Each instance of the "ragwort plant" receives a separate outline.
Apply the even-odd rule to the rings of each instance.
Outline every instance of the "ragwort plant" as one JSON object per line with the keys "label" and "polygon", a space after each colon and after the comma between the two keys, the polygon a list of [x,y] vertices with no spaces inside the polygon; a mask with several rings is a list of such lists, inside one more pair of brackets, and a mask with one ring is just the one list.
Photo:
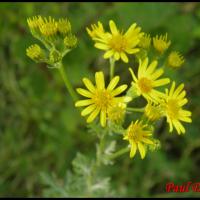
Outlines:
{"label": "ragwort plant", "polygon": [[[82,79],[85,88],[76,88],[76,93],[72,86],[63,66],[62,61],[66,54],[76,47],[77,43],[77,38],[72,32],[71,24],[68,19],[61,19],[57,20],[51,17],[46,18],[41,16],[35,16],[27,20],[31,34],[44,45],[34,44],[27,48],[26,53],[29,57],[37,63],[46,63],[49,68],[54,68],[58,70],[74,103],[75,107],[84,107],[80,114],[85,117],[88,131],[94,133],[98,140],[96,147],[96,157],[90,160],[87,156],[79,153],[72,163],[73,167],[73,171],[68,171],[66,179],[62,186],[58,185],[55,180],[51,180],[43,174],[43,179],[50,187],[46,190],[48,195],[59,196],[78,196],[82,197],[111,196],[116,193],[109,186],[110,177],[104,177],[101,172],[102,168],[109,164],[113,164],[115,159],[124,154],[129,153],[130,158],[134,158],[138,152],[142,160],[147,156],[147,153],[158,150],[161,146],[159,139],[155,137],[155,132],[157,125],[157,121],[166,118],[166,122],[169,126],[169,132],[175,132],[180,135],[186,132],[182,122],[191,123],[191,112],[183,108],[187,103],[186,93],[183,82],[179,84],[164,75],[167,68],[177,69],[182,66],[185,60],[179,52],[175,51],[168,52],[171,44],[167,34],[151,37],[149,33],[144,33],[141,28],[135,22],[130,26],[126,32],[119,30],[113,20],[109,21],[110,31],[105,30],[103,24],[99,22],[86,28],[88,35],[94,42],[94,47],[104,51],[103,58],[108,60],[110,65],[110,82],[106,83],[103,70],[96,72],[94,76],[95,83],[86,77]],[[131,83],[123,84],[119,84],[120,80],[120,75],[115,74],[115,64],[120,60],[128,64],[124,69],[132,79]],[[134,102],[136,98],[142,98],[147,102],[145,106],[141,108],[129,106],[130,102]],[[125,128],[126,115],[134,116],[137,111],[141,115],[137,120],[132,120],[129,125]],[[125,144],[123,148],[119,149],[116,139],[116,135],[121,138],[121,144]],[[137,66],[133,66],[129,61],[132,56]],[[79,99],[78,93],[84,99]]]}

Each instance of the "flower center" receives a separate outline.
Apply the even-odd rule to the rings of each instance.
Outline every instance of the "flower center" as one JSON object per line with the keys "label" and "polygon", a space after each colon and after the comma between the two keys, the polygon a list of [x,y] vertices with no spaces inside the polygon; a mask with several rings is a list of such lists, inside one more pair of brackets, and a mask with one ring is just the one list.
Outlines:
{"label": "flower center", "polygon": [[142,133],[143,131],[140,125],[136,124],[133,124],[129,127],[128,132],[128,136],[129,140],[132,140],[136,142],[140,141],[143,136]]}
{"label": "flower center", "polygon": [[102,110],[108,111],[107,110],[111,105],[113,98],[111,95],[111,93],[104,89],[105,90],[97,90],[93,98],[94,101],[97,107],[98,107]]}
{"label": "flower center", "polygon": [[115,35],[113,35],[110,41],[110,43],[109,43],[111,48],[118,52],[120,52],[124,51],[124,50],[126,46],[127,42],[123,35],[119,34]]}
{"label": "flower center", "polygon": [[143,93],[147,93],[151,91],[152,87],[152,81],[144,77],[142,79],[141,77],[138,81],[138,84],[140,89]]}
{"label": "flower center", "polygon": [[175,117],[176,119],[179,113],[180,108],[176,100],[174,99],[170,99],[167,103],[167,112],[169,116],[169,117],[174,119]]}

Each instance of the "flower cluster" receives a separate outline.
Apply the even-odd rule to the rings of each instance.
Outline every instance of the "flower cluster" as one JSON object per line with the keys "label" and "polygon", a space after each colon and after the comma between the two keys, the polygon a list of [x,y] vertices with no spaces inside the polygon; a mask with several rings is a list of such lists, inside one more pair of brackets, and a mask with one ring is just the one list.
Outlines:
{"label": "flower cluster", "polygon": [[30,30],[33,36],[41,42],[42,42],[45,48],[46,49],[42,49],[39,45],[40,44],[34,44],[29,47],[28,47],[26,52],[28,57],[37,62],[44,62],[50,65],[55,67],[55,63],[59,63],[66,54],[67,53],[76,46],[77,42],[77,38],[72,33],[71,25],[68,19],[60,18],[62,19],[57,20],[51,17],[34,16],[34,17],[26,19]]}
{"label": "flower cluster", "polygon": [[[88,34],[95,43],[94,46],[99,49],[104,51],[103,57],[110,60],[110,82],[106,85],[107,76],[101,71],[95,73],[95,84],[87,78],[82,78],[85,88],[76,88],[76,92],[81,95],[86,99],[78,100],[77,95],[73,89],[63,67],[62,62],[63,57],[77,45],[77,37],[72,33],[71,24],[67,19],[61,19],[57,20],[51,17],[45,18],[38,15],[27,20],[30,31],[34,37],[44,44],[44,49],[38,44],[34,44],[27,48],[26,55],[36,62],[44,62],[53,67],[58,68],[60,73],[71,96],[75,102],[75,107],[85,107],[81,112],[82,117],[87,117],[86,123],[100,122],[102,129],[109,130],[109,133],[114,132],[123,134],[121,138],[128,141],[127,147],[130,152],[130,157],[133,158],[138,150],[142,159],[144,159],[148,150],[156,150],[160,145],[160,141],[156,138],[156,122],[164,117],[169,126],[169,132],[175,131],[180,135],[186,132],[182,122],[191,123],[191,112],[184,108],[188,101],[183,83],[177,84],[165,72],[170,68],[180,68],[185,61],[182,55],[177,51],[168,52],[171,44],[167,34],[163,35],[157,35],[153,37],[149,34],[142,31],[141,27],[134,23],[130,26],[126,32],[119,30],[113,20],[109,21],[110,32],[105,30],[101,22],[91,25],[91,28],[86,28]],[[125,68],[131,81],[128,83],[117,86],[120,80],[120,76],[115,74],[115,62],[122,60],[125,64],[129,62],[131,57],[134,57],[134,62],[137,66]],[[147,104],[142,108],[134,108],[129,105],[137,98],[143,98]],[[127,127],[126,116],[131,118],[131,122]],[[135,119],[135,112],[139,112],[139,118]]]}
{"label": "flower cluster", "polygon": [[[113,124],[118,124],[124,130],[123,135],[123,139],[129,141],[130,153],[130,158],[134,157],[138,149],[142,159],[145,157],[147,150],[157,149],[159,140],[155,139],[155,134],[156,122],[164,117],[169,125],[169,132],[176,130],[178,134],[185,134],[185,129],[182,122],[191,123],[191,112],[182,107],[188,102],[184,88],[184,84],[181,84],[176,87],[176,83],[168,77],[163,76],[169,67],[176,68],[180,67],[185,62],[183,57],[178,51],[173,51],[168,54],[167,52],[171,44],[167,34],[153,37],[146,33],[142,32],[140,27],[135,22],[130,26],[126,32],[120,31],[117,27],[113,20],[109,21],[110,32],[105,30],[101,22],[91,25],[91,28],[87,28],[88,34],[95,43],[94,46],[99,49],[105,51],[103,57],[110,60],[111,73],[110,76],[111,80],[107,87],[105,87],[105,78],[103,72],[96,72],[95,77],[95,86],[88,78],[83,78],[83,82],[87,89],[78,88],[77,92],[88,99],[80,100],[75,103],[76,107],[82,106],[86,107],[81,113],[82,117],[88,115],[87,122],[90,123],[99,115],[100,123],[102,127],[109,126]],[[130,74],[132,78],[130,86],[124,84],[116,88],[120,78],[118,75],[113,77],[115,61],[121,60],[127,64],[131,55],[134,57],[139,66],[133,68],[129,67]],[[141,118],[136,120],[132,120],[131,124],[125,130],[123,124],[126,113],[133,113],[138,111],[141,113]],[[144,108],[136,108],[128,107],[128,104],[140,97],[142,97],[146,100],[146,104]],[[160,65],[160,57],[164,57],[164,64]],[[153,56],[149,56],[149,51],[153,52]],[[124,92],[128,87],[128,91]],[[171,81],[171,86],[168,86]]]}

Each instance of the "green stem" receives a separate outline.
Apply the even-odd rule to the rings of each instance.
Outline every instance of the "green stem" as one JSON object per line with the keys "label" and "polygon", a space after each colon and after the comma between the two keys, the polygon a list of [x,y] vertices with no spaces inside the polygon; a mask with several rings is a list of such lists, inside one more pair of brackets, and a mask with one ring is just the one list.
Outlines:
{"label": "green stem", "polygon": [[114,75],[115,67],[115,62],[114,58],[110,58],[110,79],[111,81]]}
{"label": "green stem", "polygon": [[58,68],[59,71],[62,77],[66,87],[69,93],[73,100],[74,101],[76,101],[78,98],[69,80],[66,73],[65,72],[64,68],[62,64],[61,62]]}
{"label": "green stem", "polygon": [[110,160],[112,160],[130,151],[130,148],[128,147],[126,147],[116,152],[110,156],[109,157]]}
{"label": "green stem", "polygon": [[135,108],[127,107],[127,111],[140,112],[144,112],[145,108]]}

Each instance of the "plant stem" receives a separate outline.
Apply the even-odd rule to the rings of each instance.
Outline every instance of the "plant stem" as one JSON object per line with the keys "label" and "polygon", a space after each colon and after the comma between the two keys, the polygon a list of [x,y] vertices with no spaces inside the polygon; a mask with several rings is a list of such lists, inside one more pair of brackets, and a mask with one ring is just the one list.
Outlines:
{"label": "plant stem", "polygon": [[76,101],[78,98],[69,80],[66,73],[65,72],[64,68],[62,63],[61,62],[58,68],[59,71],[62,77],[66,87],[69,93],[73,100],[74,101]]}
{"label": "plant stem", "polygon": [[110,156],[109,157],[110,161],[112,159],[114,159],[128,152],[129,150],[130,152],[130,148],[128,147],[126,147],[116,152]]}
{"label": "plant stem", "polygon": [[111,81],[114,75],[115,66],[115,62],[114,58],[110,58],[110,79]]}
{"label": "plant stem", "polygon": [[144,112],[144,109],[146,108],[135,108],[127,107],[127,110],[130,111],[140,112]]}

